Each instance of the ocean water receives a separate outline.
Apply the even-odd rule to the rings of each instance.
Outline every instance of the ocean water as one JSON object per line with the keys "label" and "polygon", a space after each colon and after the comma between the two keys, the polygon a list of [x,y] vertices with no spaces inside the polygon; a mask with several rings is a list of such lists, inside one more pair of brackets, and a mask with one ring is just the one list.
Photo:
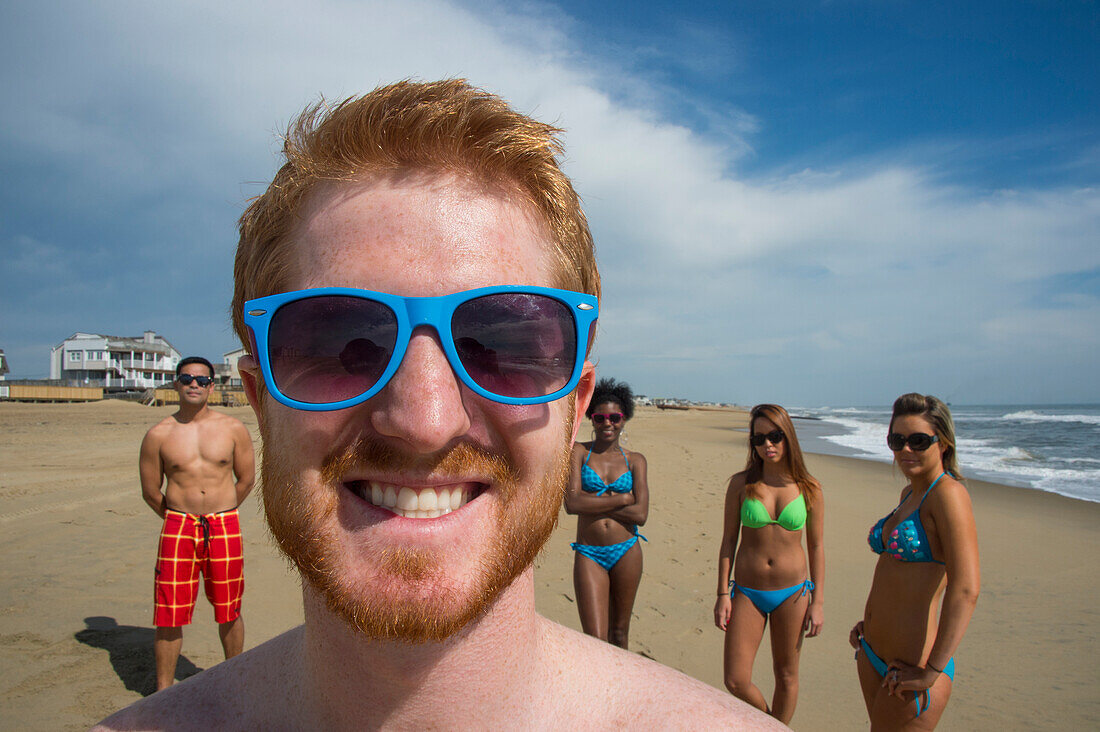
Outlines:
{"label": "ocean water", "polygon": [[[951,405],[957,433],[959,464],[964,476],[1056,493],[1081,500],[1100,502],[1100,405],[1061,405],[967,406]],[[885,442],[891,407],[791,408],[800,441],[805,451],[890,462],[893,457]]]}

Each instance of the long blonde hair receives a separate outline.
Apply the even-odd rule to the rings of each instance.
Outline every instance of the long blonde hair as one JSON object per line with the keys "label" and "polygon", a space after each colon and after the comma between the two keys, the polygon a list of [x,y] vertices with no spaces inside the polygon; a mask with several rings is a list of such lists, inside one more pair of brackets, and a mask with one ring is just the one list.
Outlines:
{"label": "long blonde hair", "polygon": [[760,499],[759,483],[763,477],[763,460],[751,443],[755,427],[755,420],[760,417],[768,419],[782,431],[787,442],[783,457],[784,468],[798,486],[808,508],[812,506],[821,493],[821,484],[807,470],[791,418],[783,407],[775,404],[761,404],[751,408],[750,420],[748,459],[746,463],[746,497]]}
{"label": "long blonde hair", "polygon": [[942,459],[944,469],[957,479],[962,477],[957,462],[955,429],[952,416],[947,405],[935,396],[912,393],[907,393],[897,398],[894,403],[889,429],[892,433],[894,421],[899,417],[915,415],[926,418],[932,425],[940,442],[945,448]]}

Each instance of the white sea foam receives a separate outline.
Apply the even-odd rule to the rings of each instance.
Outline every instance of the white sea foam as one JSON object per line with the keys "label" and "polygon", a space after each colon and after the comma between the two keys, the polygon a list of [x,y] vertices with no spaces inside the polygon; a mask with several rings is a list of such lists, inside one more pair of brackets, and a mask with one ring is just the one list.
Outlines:
{"label": "white sea foam", "polygon": [[1100,465],[1100,459],[1088,458],[1071,457],[1069,458],[1058,458],[1063,462],[1075,464],[1085,464]]}
{"label": "white sea foam", "polygon": [[1016,463],[1010,466],[978,460],[963,466],[964,473],[968,476],[1017,486],[1030,487],[1071,497],[1100,503],[1100,470],[1063,469]]}
{"label": "white sea foam", "polygon": [[1025,410],[1004,415],[1002,419],[1012,421],[1041,422],[1075,422],[1094,425],[1100,425],[1100,415],[1078,414],[1046,414],[1030,410]]}
{"label": "white sea foam", "polygon": [[879,423],[841,417],[830,417],[828,421],[846,428],[849,432],[845,434],[824,436],[823,439],[846,448],[857,451],[858,456],[890,462],[893,458],[891,453],[885,442],[885,431],[883,425]]}

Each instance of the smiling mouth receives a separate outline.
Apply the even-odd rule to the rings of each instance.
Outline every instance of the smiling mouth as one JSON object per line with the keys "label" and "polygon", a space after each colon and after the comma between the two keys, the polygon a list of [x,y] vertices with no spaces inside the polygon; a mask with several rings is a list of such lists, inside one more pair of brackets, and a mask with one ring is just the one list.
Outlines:
{"label": "smiling mouth", "polygon": [[420,519],[436,518],[455,511],[481,495],[486,488],[480,484],[457,484],[449,486],[415,488],[367,480],[358,480],[343,483],[347,489],[370,504],[387,510],[401,517]]}

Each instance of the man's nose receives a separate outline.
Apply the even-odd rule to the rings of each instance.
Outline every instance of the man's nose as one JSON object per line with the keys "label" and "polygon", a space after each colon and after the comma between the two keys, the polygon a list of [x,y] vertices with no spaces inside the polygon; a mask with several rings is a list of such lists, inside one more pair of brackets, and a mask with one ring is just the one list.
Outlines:
{"label": "man's nose", "polygon": [[416,452],[425,453],[437,452],[468,431],[471,423],[464,404],[460,382],[450,365],[439,341],[439,335],[431,328],[422,326],[415,329],[398,370],[382,391],[368,402],[372,409],[370,418],[375,431],[381,435],[402,441]]}

